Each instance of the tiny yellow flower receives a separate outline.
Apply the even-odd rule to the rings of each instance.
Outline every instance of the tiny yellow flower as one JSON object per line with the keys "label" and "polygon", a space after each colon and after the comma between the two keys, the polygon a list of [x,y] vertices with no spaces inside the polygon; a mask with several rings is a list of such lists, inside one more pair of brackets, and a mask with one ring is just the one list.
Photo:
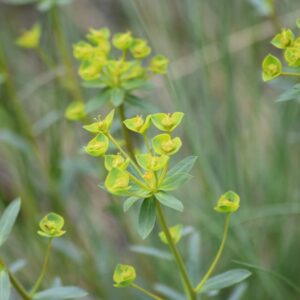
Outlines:
{"label": "tiny yellow flower", "polygon": [[133,38],[131,33],[132,32],[128,31],[124,33],[118,33],[113,36],[113,44],[116,48],[124,51],[131,47],[132,41],[133,43]]}
{"label": "tiny yellow flower", "polygon": [[262,72],[262,77],[264,81],[268,81],[280,76],[282,70],[282,66],[280,60],[276,57],[270,54],[268,54],[263,61],[262,66],[263,74]]}
{"label": "tiny yellow flower", "polygon": [[272,39],[271,44],[280,49],[284,49],[292,45],[294,40],[294,36],[293,32],[289,29],[283,29],[282,28],[281,33],[278,34]]}
{"label": "tiny yellow flower", "polygon": [[110,171],[114,168],[117,168],[121,170],[126,170],[129,164],[129,158],[125,159],[122,155],[118,153],[117,155],[105,155],[104,158],[105,159],[104,162],[106,170]]}
{"label": "tiny yellow flower", "polygon": [[151,49],[148,45],[146,40],[140,39],[134,39],[130,48],[130,51],[133,57],[137,59],[141,59],[146,57],[151,54]]}
{"label": "tiny yellow flower", "polygon": [[228,191],[220,197],[218,201],[216,206],[213,208],[217,211],[223,213],[230,213],[234,212],[238,210],[240,206],[240,199],[239,195],[232,191]]}
{"label": "tiny yellow flower", "polygon": [[169,134],[161,134],[156,136],[152,139],[152,145],[155,152],[156,153],[160,155],[172,155],[176,153],[181,148],[182,144],[181,140],[179,137],[175,137],[173,140]]}
{"label": "tiny yellow flower", "polygon": [[114,110],[112,110],[102,121],[101,115],[99,115],[95,122],[88,125],[83,126],[84,129],[92,133],[96,133],[94,134],[101,133],[107,133],[110,129],[114,116]]}
{"label": "tiny yellow flower", "polygon": [[136,115],[138,116],[128,119],[127,118],[124,122],[125,126],[130,130],[141,134],[144,134],[149,127],[150,125],[151,115],[148,115],[145,120],[143,117],[139,115]]}
{"label": "tiny yellow flower", "polygon": [[136,159],[138,163],[144,170],[151,171],[157,171],[161,169],[168,163],[169,159],[169,157],[165,155],[158,156],[154,156],[148,153],[149,154],[138,154],[136,155]]}
{"label": "tiny yellow flower", "polygon": [[135,281],[136,277],[136,272],[134,267],[129,265],[126,265],[118,264],[114,272],[113,277],[114,282],[114,286],[118,288],[126,287],[130,285]]}
{"label": "tiny yellow flower", "polygon": [[86,116],[85,107],[84,103],[79,101],[75,101],[68,105],[68,106],[65,112],[65,117],[68,119],[73,121],[80,120]]}
{"label": "tiny yellow flower", "polygon": [[113,194],[117,195],[121,195],[125,193],[131,189],[131,186],[129,186],[129,175],[127,171],[116,168],[112,168],[110,172],[108,174],[105,180],[105,186],[108,191]]}
{"label": "tiny yellow flower", "polygon": [[175,112],[172,114],[161,113],[153,114],[151,117],[151,119],[153,123],[159,130],[163,131],[172,132],[181,122],[184,116],[184,113],[180,112]]}
{"label": "tiny yellow flower", "polygon": [[105,154],[109,146],[109,140],[104,134],[100,133],[88,143],[86,147],[84,148],[87,153],[92,156],[101,156]]}
{"label": "tiny yellow flower", "polygon": [[55,213],[50,213],[44,217],[40,222],[39,225],[40,229],[38,232],[39,235],[50,238],[59,237],[65,234],[67,232],[63,230],[62,229],[64,225],[64,218],[59,215]]}
{"label": "tiny yellow flower", "polygon": [[153,73],[158,74],[164,74],[168,71],[167,70],[169,64],[169,61],[165,56],[161,55],[155,55],[151,60],[149,68]]}

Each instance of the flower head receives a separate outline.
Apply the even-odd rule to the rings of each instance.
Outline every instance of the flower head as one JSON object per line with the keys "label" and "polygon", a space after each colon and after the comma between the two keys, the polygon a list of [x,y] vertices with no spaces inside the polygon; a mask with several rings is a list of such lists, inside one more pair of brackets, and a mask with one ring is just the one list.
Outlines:
{"label": "flower head", "polygon": [[110,129],[114,116],[114,110],[113,110],[103,119],[102,120],[101,115],[95,120],[97,121],[88,125],[83,126],[84,129],[92,133],[96,133],[94,134],[101,133],[107,133]]}
{"label": "flower head", "polygon": [[181,122],[183,118],[184,114],[185,113],[179,112],[175,112],[172,114],[161,113],[153,114],[151,117],[151,119],[153,123],[159,130],[163,131],[172,132]]}
{"label": "flower head", "polygon": [[149,127],[150,125],[151,116],[149,115],[145,118],[147,119],[143,119],[143,117],[139,115],[136,115],[138,116],[128,119],[127,118],[124,122],[125,126],[130,130],[141,134],[144,134]]}
{"label": "flower head", "polygon": [[87,153],[92,156],[101,156],[105,154],[109,146],[109,139],[102,133],[100,133],[88,143],[86,147],[84,148]]}
{"label": "flower head", "polygon": [[112,168],[110,172],[108,174],[105,180],[105,186],[108,191],[113,194],[117,195],[121,195],[127,192],[131,187],[129,184],[130,180],[129,179],[129,175],[127,171],[119,169],[120,168]]}
{"label": "flower head", "polygon": [[228,191],[220,197],[218,201],[216,206],[213,208],[217,211],[223,213],[230,213],[234,212],[238,210],[240,205],[240,199],[239,195],[232,191]]}
{"label": "flower head", "polygon": [[133,38],[131,33],[132,32],[128,31],[124,33],[118,33],[113,36],[113,44],[116,48],[124,51],[131,47],[132,41],[133,43]]}
{"label": "flower head", "polygon": [[64,225],[64,218],[59,215],[55,213],[50,213],[44,217],[40,222],[39,225],[40,229],[38,232],[39,235],[50,238],[59,237],[65,234],[67,232],[63,230],[62,229]]}
{"label": "flower head", "polygon": [[270,54],[268,54],[263,61],[262,66],[263,72],[262,76],[264,81],[268,81],[280,76],[282,70],[282,66],[280,60],[276,57]]}
{"label": "flower head", "polygon": [[151,53],[151,49],[148,45],[146,40],[142,39],[134,39],[131,45],[130,50],[131,53],[133,57],[137,59],[141,59],[146,57]]}
{"label": "flower head", "polygon": [[126,287],[130,285],[135,281],[136,277],[136,272],[134,267],[129,265],[126,265],[118,264],[114,272],[113,277],[114,282],[114,286],[119,288],[124,287]]}
{"label": "flower head", "polygon": [[162,134],[155,136],[152,140],[153,150],[154,148],[155,153],[156,153],[160,155],[172,155],[176,153],[181,148],[182,144],[181,140],[179,137],[175,137],[173,140],[169,134]]}

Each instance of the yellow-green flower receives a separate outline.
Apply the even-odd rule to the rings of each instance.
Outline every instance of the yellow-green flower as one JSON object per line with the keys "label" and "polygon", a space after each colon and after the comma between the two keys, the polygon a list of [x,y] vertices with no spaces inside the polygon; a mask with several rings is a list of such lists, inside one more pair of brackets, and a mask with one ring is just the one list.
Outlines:
{"label": "yellow-green flower", "polygon": [[276,57],[270,54],[268,54],[263,61],[262,66],[263,74],[262,72],[262,77],[264,81],[268,81],[280,76],[282,70],[282,66],[280,60]]}
{"label": "yellow-green flower", "polygon": [[75,101],[68,105],[68,106],[65,112],[65,116],[67,119],[75,121],[83,118],[86,116],[85,107],[84,103],[80,101]]}
{"label": "yellow-green flower", "polygon": [[181,122],[183,118],[184,114],[185,113],[179,112],[175,112],[172,114],[161,113],[153,114],[151,117],[151,119],[153,123],[159,130],[163,131],[172,132]]}
{"label": "yellow-green flower", "polygon": [[39,24],[35,24],[32,28],[24,32],[23,33],[16,41],[16,44],[21,47],[24,48],[30,49],[37,48],[39,45],[41,34],[41,27]]}
{"label": "yellow-green flower", "polygon": [[87,35],[87,39],[95,45],[97,45],[101,51],[102,51],[106,54],[109,53],[111,47],[109,42],[110,32],[108,28],[104,28],[96,30],[96,29],[91,28],[90,27],[89,32]]}
{"label": "yellow-green flower", "polygon": [[101,116],[102,115],[99,115],[95,122],[88,125],[83,126],[84,129],[92,133],[96,133],[94,134],[101,133],[107,133],[110,129],[114,116],[114,110],[112,110],[102,121]]}
{"label": "yellow-green flower", "polygon": [[299,37],[297,38],[296,38],[293,44],[293,47],[298,48],[300,48],[300,37]]}
{"label": "yellow-green flower", "polygon": [[125,126],[130,130],[141,134],[144,134],[148,128],[149,128],[151,119],[151,115],[148,115],[144,120],[142,116],[136,115],[138,116],[128,119],[127,118],[124,122]]}
{"label": "yellow-green flower", "polygon": [[97,52],[99,53],[94,54],[92,58],[88,60],[83,60],[80,65],[79,72],[80,77],[84,80],[88,81],[90,80],[94,80],[100,78],[100,74],[107,61],[107,58],[103,52]]}
{"label": "yellow-green flower", "polygon": [[144,170],[151,171],[157,171],[161,169],[168,163],[169,159],[169,157],[165,155],[159,156],[152,156],[152,155],[148,153],[149,154],[138,154],[136,155],[136,159],[138,163]]}
{"label": "yellow-green flower", "polygon": [[105,159],[104,162],[106,170],[110,171],[114,168],[117,168],[121,170],[126,170],[128,166],[129,162],[129,158],[125,159],[121,154],[116,154],[118,155],[105,155],[104,158]]}
{"label": "yellow-green flower", "polygon": [[234,212],[238,210],[240,205],[240,199],[239,195],[232,191],[228,191],[220,197],[218,201],[216,206],[213,208],[217,211],[223,213],[230,213]]}
{"label": "yellow-green flower", "polygon": [[97,157],[97,156],[101,156],[105,154],[109,146],[109,139],[102,133],[99,134],[89,142],[85,148],[85,150],[89,155]]}
{"label": "yellow-green flower", "polygon": [[105,180],[105,186],[107,190],[111,193],[116,195],[120,195],[130,190],[131,186],[129,186],[130,180],[129,175],[127,171],[116,168],[112,168],[110,172],[108,174]]}
{"label": "yellow-green flower", "polygon": [[140,61],[134,61],[130,62],[127,62],[127,64],[128,68],[122,72],[121,76],[121,80],[125,81],[138,78],[144,78],[146,73],[145,68],[141,65]]}
{"label": "yellow-green flower", "polygon": [[[182,235],[183,226],[182,224],[178,224],[178,225],[173,226],[169,228],[169,231],[173,241],[176,245],[180,240]],[[168,242],[165,234],[162,230],[159,234],[159,237],[162,242],[166,244],[168,244]]]}
{"label": "yellow-green flower", "polygon": [[133,57],[137,59],[141,59],[146,57],[151,53],[151,49],[148,45],[146,40],[140,39],[134,39],[130,48],[130,51]]}
{"label": "yellow-green flower", "polygon": [[295,67],[299,67],[300,65],[300,48],[298,48],[290,47],[286,49],[284,53],[284,57],[287,62],[289,66]]}
{"label": "yellow-green flower", "polygon": [[167,70],[169,64],[169,61],[165,56],[161,55],[155,55],[151,60],[149,68],[153,73],[158,74],[164,74],[168,71]]}
{"label": "yellow-green flower", "polygon": [[113,41],[112,39],[113,44],[116,48],[124,51],[131,47],[131,45],[133,41],[132,33],[129,31],[128,31],[124,33],[118,33],[113,36]]}
{"label": "yellow-green flower", "polygon": [[91,59],[94,54],[95,50],[95,47],[94,47],[90,44],[84,41],[79,41],[79,42],[73,45],[73,54],[76,59],[81,60],[87,60]]}
{"label": "yellow-green flower", "polygon": [[160,155],[172,155],[176,153],[181,148],[182,144],[181,139],[178,137],[172,139],[170,135],[168,134],[162,134],[155,136],[152,140],[152,145],[155,152],[156,153]]}
{"label": "yellow-green flower", "polygon": [[39,225],[40,229],[38,232],[38,234],[44,237],[52,238],[59,237],[65,234],[67,232],[63,230],[62,229],[64,225],[64,218],[59,215],[55,213],[50,213],[44,217],[40,222]]}
{"label": "yellow-green flower", "polygon": [[278,34],[272,39],[271,44],[280,49],[284,49],[292,45],[294,40],[294,36],[293,32],[289,29],[282,29],[281,33]]}
{"label": "yellow-green flower", "polygon": [[114,272],[113,277],[114,283],[114,287],[120,288],[129,286],[130,285],[135,281],[136,277],[136,272],[134,267],[129,265],[118,264]]}

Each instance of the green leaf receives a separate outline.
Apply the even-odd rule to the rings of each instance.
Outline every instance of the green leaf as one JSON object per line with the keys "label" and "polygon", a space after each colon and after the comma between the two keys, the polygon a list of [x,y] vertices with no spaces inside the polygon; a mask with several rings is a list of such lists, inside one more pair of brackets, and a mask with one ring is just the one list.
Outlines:
{"label": "green leaf", "polygon": [[144,199],[140,209],[139,215],[139,219],[138,223],[139,223],[138,231],[141,237],[144,239],[151,233],[154,227],[156,220],[156,201],[154,197]]}
{"label": "green leaf", "polygon": [[173,196],[167,193],[161,192],[159,192],[155,194],[155,196],[159,202],[163,205],[178,211],[182,212],[184,209],[182,202]]}
{"label": "green leaf", "polygon": [[173,256],[168,252],[152,247],[142,246],[138,245],[134,245],[129,248],[132,252],[151,256],[162,259],[169,260],[173,260]]}
{"label": "green leaf", "polygon": [[169,176],[180,173],[189,173],[193,167],[197,159],[197,156],[189,156],[187,157],[176,164],[168,171],[167,176]]}
{"label": "green leaf", "polygon": [[87,292],[80,288],[73,286],[67,286],[63,287],[58,287],[45,290],[38,293],[32,298],[35,300],[55,300],[72,299],[76,299],[87,296],[88,294]]}
{"label": "green leaf", "polygon": [[89,113],[98,110],[108,103],[110,99],[110,92],[108,89],[100,94],[95,96],[89,100],[86,104],[86,112]]}
{"label": "green leaf", "polygon": [[208,279],[203,287],[200,292],[201,293],[205,293],[218,290],[231,286],[240,282],[241,282],[249,277],[252,273],[249,271],[245,269],[234,269],[230,270],[215,276]]}
{"label": "green leaf", "polygon": [[162,183],[159,187],[160,190],[167,191],[171,191],[176,189],[182,185],[189,180],[193,178],[194,177],[189,174],[185,173],[177,173],[175,174],[170,176],[166,176],[166,177]]}
{"label": "green leaf", "polygon": [[145,112],[150,113],[152,113],[156,111],[157,110],[155,106],[150,102],[144,99],[138,97],[134,95],[126,95],[125,101],[132,106],[140,109]]}
{"label": "green leaf", "polygon": [[1,271],[0,272],[0,299],[3,300],[9,300],[10,296],[11,288],[11,286],[8,274],[3,270]]}
{"label": "green leaf", "polygon": [[123,206],[124,213],[125,212],[127,212],[137,201],[141,199],[142,198],[138,197],[133,196],[128,198],[124,201]]}
{"label": "green leaf", "polygon": [[163,296],[167,297],[167,299],[178,300],[185,300],[186,298],[186,297],[177,291],[170,287],[166,285],[158,283],[159,284],[155,284],[155,290],[161,294]]}
{"label": "green leaf", "polygon": [[141,89],[149,89],[153,87],[153,85],[145,80],[143,79],[134,79],[132,80],[128,80],[123,82],[122,85],[123,88],[130,91],[130,90]]}
{"label": "green leaf", "polygon": [[5,240],[6,241],[10,234],[17,217],[20,209],[21,204],[21,200],[18,198],[12,202],[5,210],[1,217],[0,222],[0,246],[4,244]]}
{"label": "green leaf", "polygon": [[120,106],[123,103],[125,95],[125,91],[123,89],[119,88],[115,88],[111,90],[110,95],[110,100],[112,104],[116,107]]}
{"label": "green leaf", "polygon": [[276,101],[277,102],[281,102],[293,100],[300,101],[300,84],[299,84],[294,85],[294,86],[283,93],[282,93]]}

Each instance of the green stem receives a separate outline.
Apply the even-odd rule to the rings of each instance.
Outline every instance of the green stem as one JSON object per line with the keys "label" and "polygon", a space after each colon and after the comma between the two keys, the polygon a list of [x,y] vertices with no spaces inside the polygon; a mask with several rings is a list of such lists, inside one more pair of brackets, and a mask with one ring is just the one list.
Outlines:
{"label": "green stem", "polygon": [[160,186],[160,185],[163,181],[167,173],[169,166],[169,162],[167,162],[160,175],[158,180],[158,184],[156,185]]}
{"label": "green stem", "polygon": [[125,108],[124,104],[121,104],[118,108],[120,119],[123,135],[124,141],[125,139],[126,148],[131,158],[134,159],[134,147],[131,139],[130,134],[124,123],[125,118],[126,120],[125,112]]}
{"label": "green stem", "polygon": [[48,242],[48,243],[44,260],[42,268],[40,275],[31,291],[31,296],[34,296],[35,292],[36,293],[40,286],[43,280],[46,273],[49,260],[50,252],[51,252],[52,238],[50,238]]}
{"label": "green stem", "polygon": [[36,51],[40,58],[43,63],[51,70],[54,66],[53,62],[51,61],[47,55],[43,50],[41,47],[37,47],[36,50]]}
{"label": "green stem", "polygon": [[9,276],[10,280],[10,281],[18,293],[22,298],[22,299],[26,300],[30,300],[32,299],[31,297],[21,284],[13,274],[7,269],[6,270]]}
{"label": "green stem", "polygon": [[300,73],[296,73],[286,72],[281,72],[281,75],[288,76],[299,77],[300,75]]}
{"label": "green stem", "polygon": [[146,147],[149,154],[153,154],[151,152],[151,147],[149,141],[149,140],[146,133],[143,134],[143,135]]}
{"label": "green stem", "polygon": [[163,300],[163,299],[159,297],[148,291],[136,284],[132,283],[131,286],[132,287],[138,290],[151,298],[157,300]]}
{"label": "green stem", "polygon": [[158,218],[161,226],[166,237],[168,242],[168,245],[174,257],[179,269],[183,281],[190,300],[196,300],[196,296],[195,291],[194,291],[185,266],[182,258],[172,238],[164,215],[163,210],[159,202],[157,200],[157,206],[156,204]]}
{"label": "green stem", "polygon": [[197,286],[196,285],[195,290],[198,294],[199,293],[206,282],[213,272],[219,260],[224,249],[225,243],[227,239],[228,234],[228,230],[230,221],[230,218],[231,214],[230,213],[226,215],[226,218],[224,227],[224,231],[222,241],[218,251],[211,265],[206,273]]}
{"label": "green stem", "polygon": [[130,179],[143,188],[147,190],[152,191],[150,187],[149,187],[144,184],[133,175],[132,174],[128,172]]}

